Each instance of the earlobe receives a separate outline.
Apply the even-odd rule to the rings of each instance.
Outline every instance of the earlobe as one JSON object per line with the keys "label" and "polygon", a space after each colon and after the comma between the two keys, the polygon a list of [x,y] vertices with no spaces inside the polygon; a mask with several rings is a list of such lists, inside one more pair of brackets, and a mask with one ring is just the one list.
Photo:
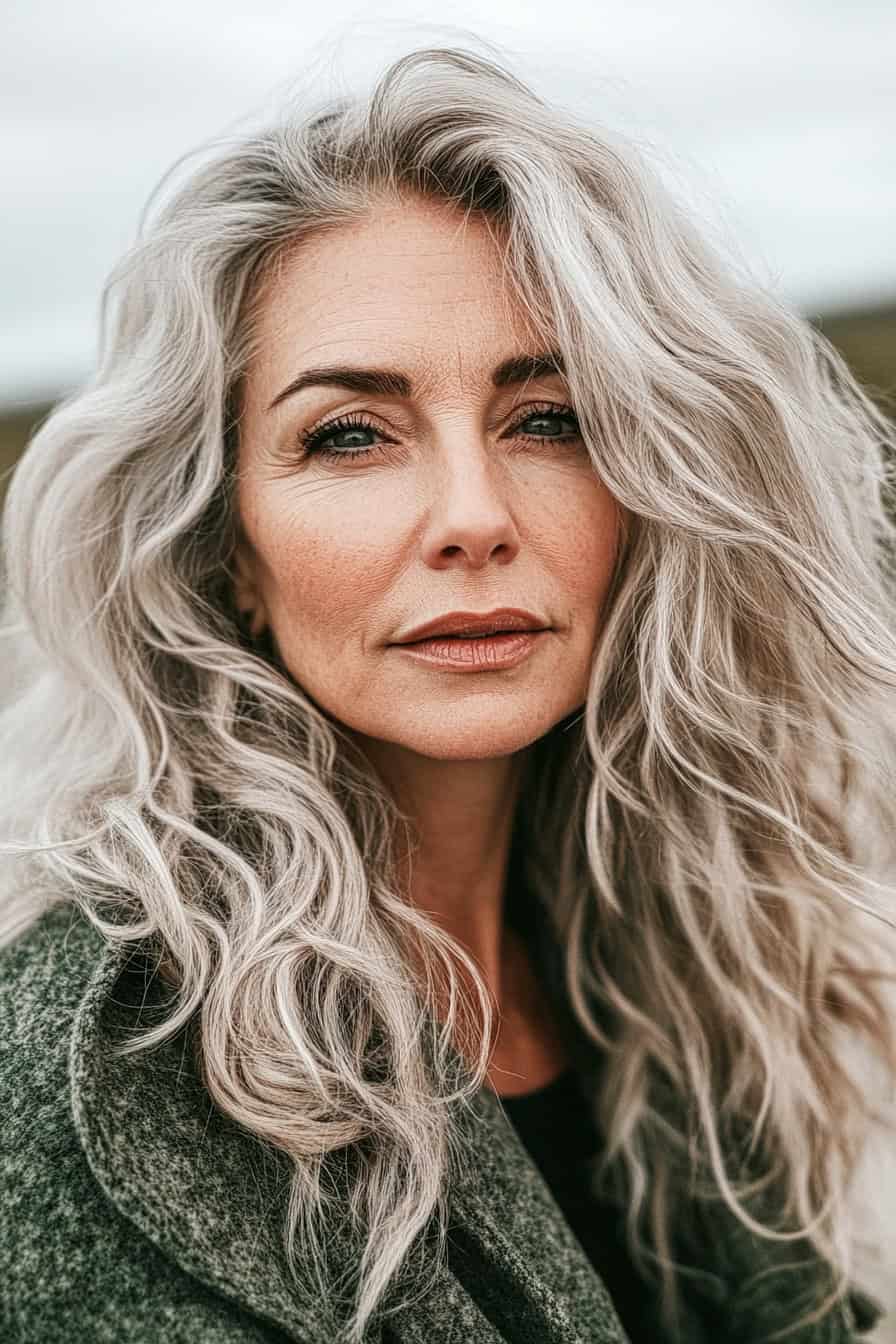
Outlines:
{"label": "earlobe", "polygon": [[254,639],[259,638],[266,628],[267,623],[262,608],[257,606],[238,607],[241,621],[249,635]]}
{"label": "earlobe", "polygon": [[254,564],[249,545],[244,538],[240,538],[234,550],[233,583],[233,591],[234,603],[241,620],[250,635],[255,638],[262,634],[267,624],[265,608],[257,588]]}

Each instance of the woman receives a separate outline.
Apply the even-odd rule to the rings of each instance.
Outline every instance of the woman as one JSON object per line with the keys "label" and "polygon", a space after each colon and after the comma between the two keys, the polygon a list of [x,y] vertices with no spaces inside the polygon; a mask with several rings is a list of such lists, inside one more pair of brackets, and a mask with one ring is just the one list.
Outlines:
{"label": "woman", "polygon": [[879,1111],[851,1064],[859,1049],[896,1076],[891,974],[894,723],[893,524],[882,502],[893,432],[822,337],[715,257],[631,151],[542,102],[497,62],[457,49],[414,51],[387,69],[371,95],[284,120],[195,170],[112,278],[97,375],[42,424],[12,478],[4,520],[12,686],[0,725],[7,832],[3,938],[4,1085],[15,1121],[7,1138],[3,1308],[17,1338],[391,1340],[848,1340],[878,1322],[883,1306],[853,1278],[850,1178]]}

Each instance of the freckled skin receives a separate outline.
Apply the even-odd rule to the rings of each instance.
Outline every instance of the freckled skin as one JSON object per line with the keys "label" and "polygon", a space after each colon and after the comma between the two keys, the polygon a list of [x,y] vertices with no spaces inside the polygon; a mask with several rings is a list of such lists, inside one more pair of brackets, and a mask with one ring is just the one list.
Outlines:
{"label": "freckled skin", "polygon": [[[504,293],[494,242],[474,216],[459,230],[457,217],[431,207],[383,209],[372,221],[307,245],[281,269],[261,319],[262,359],[250,371],[242,430],[239,507],[257,587],[247,601],[263,604],[255,628],[269,622],[288,670],[322,708],[366,736],[433,757],[466,760],[520,750],[585,700],[592,647],[617,545],[616,502],[596,476],[581,440],[556,443],[549,437],[574,428],[563,421],[537,426],[540,441],[500,437],[527,402],[569,402],[559,375],[496,392],[488,375],[501,358],[534,345]],[[504,605],[525,607],[545,616],[556,632],[535,655],[512,671],[463,677],[423,668],[383,645],[400,630],[457,607],[482,610]],[[305,366],[340,362],[436,373],[428,395],[411,404],[330,388],[307,388],[266,416],[267,403]],[[301,458],[291,441],[321,417],[364,410],[383,432],[387,455],[339,463]],[[371,434],[347,439],[348,448],[383,442]]]}
{"label": "freckled skin", "polygon": [[[372,217],[303,245],[287,257],[263,292],[259,313],[259,353],[247,372],[241,428],[236,604],[254,612],[253,631],[269,626],[290,675],[323,710],[349,728],[419,822],[423,841],[413,877],[417,898],[470,946],[498,986],[502,961],[501,899],[516,785],[525,749],[585,701],[592,653],[618,544],[618,505],[595,473],[581,438],[557,438],[578,429],[561,408],[571,403],[564,380],[557,373],[501,390],[492,387],[491,370],[510,355],[544,351],[505,290],[497,245],[482,222],[430,201],[381,205]],[[423,666],[386,644],[400,632],[455,609],[487,610],[500,606],[524,607],[542,616],[554,631],[515,669],[463,676]],[[271,400],[303,370],[323,363],[402,369],[414,382],[416,395],[406,400],[320,386],[301,391],[268,413]],[[322,419],[361,412],[377,431],[344,431],[326,446],[347,452],[339,462],[303,456],[297,438]],[[528,404],[554,402],[561,417],[544,421],[539,407],[516,432]],[[351,459],[347,451],[363,446],[376,451]]]}

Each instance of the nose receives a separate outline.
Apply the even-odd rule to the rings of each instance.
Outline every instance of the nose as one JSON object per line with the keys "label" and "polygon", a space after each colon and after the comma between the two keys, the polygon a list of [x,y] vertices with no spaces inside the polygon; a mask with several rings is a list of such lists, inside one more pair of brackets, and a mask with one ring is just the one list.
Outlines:
{"label": "nose", "polygon": [[426,495],[427,513],[422,545],[423,559],[430,567],[439,568],[457,564],[480,568],[495,558],[507,564],[519,551],[519,536],[512,506],[512,483],[498,447],[491,446],[480,431],[444,435],[431,457],[433,464],[431,483]]}

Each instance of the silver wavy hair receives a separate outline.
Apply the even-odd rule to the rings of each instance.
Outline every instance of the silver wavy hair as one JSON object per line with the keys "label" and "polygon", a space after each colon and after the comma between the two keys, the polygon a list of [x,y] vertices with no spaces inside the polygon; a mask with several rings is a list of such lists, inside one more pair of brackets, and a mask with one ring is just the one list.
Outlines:
{"label": "silver wavy hair", "polygon": [[[678,1299],[671,1240],[683,1185],[699,1161],[738,1220],[764,1238],[807,1236],[838,1271],[837,1294],[848,1278],[847,1190],[863,1139],[879,1116],[850,1066],[844,1041],[859,1042],[896,1078],[896,1038],[881,948],[892,937],[896,654],[892,428],[824,337],[707,244],[632,146],[546,103],[497,60],[455,47],[425,47],[393,61],[365,96],[337,96],[219,146],[159,211],[106,283],[97,373],[38,427],[12,477],[3,515],[5,680],[0,727],[0,811],[5,838],[0,942],[18,937],[50,904],[75,902],[108,940],[150,939],[176,992],[171,1019],[128,1047],[147,1048],[193,1021],[205,1084],[218,1108],[292,1159],[292,1195],[285,1243],[293,1262],[331,1294],[325,1258],[323,1164],[331,1151],[374,1136],[351,1196],[367,1236],[345,1339],[357,1342],[415,1240],[436,1212],[442,1254],[454,1133],[445,1100],[467,1100],[486,1082],[495,1006],[469,955],[406,900],[395,875],[409,820],[269,649],[249,643],[233,605],[234,487],[241,382],[253,344],[253,304],[284,250],[409,194],[446,200],[485,219],[501,242],[508,276],[533,323],[559,346],[592,464],[631,518],[606,605],[584,710],[538,742],[520,805],[524,879],[557,940],[570,1010],[604,1064],[592,1100],[606,1143],[602,1169],[627,1173],[631,1253],[659,1266],[670,1321]],[[432,1009],[437,982],[449,986],[448,1024],[470,1064],[458,1090]],[[750,1140],[754,1184],[741,1185],[725,1156],[738,1124]],[[745,1195],[775,1177],[782,1217],[759,1219]],[[427,975],[411,974],[409,949],[421,949]]]}

